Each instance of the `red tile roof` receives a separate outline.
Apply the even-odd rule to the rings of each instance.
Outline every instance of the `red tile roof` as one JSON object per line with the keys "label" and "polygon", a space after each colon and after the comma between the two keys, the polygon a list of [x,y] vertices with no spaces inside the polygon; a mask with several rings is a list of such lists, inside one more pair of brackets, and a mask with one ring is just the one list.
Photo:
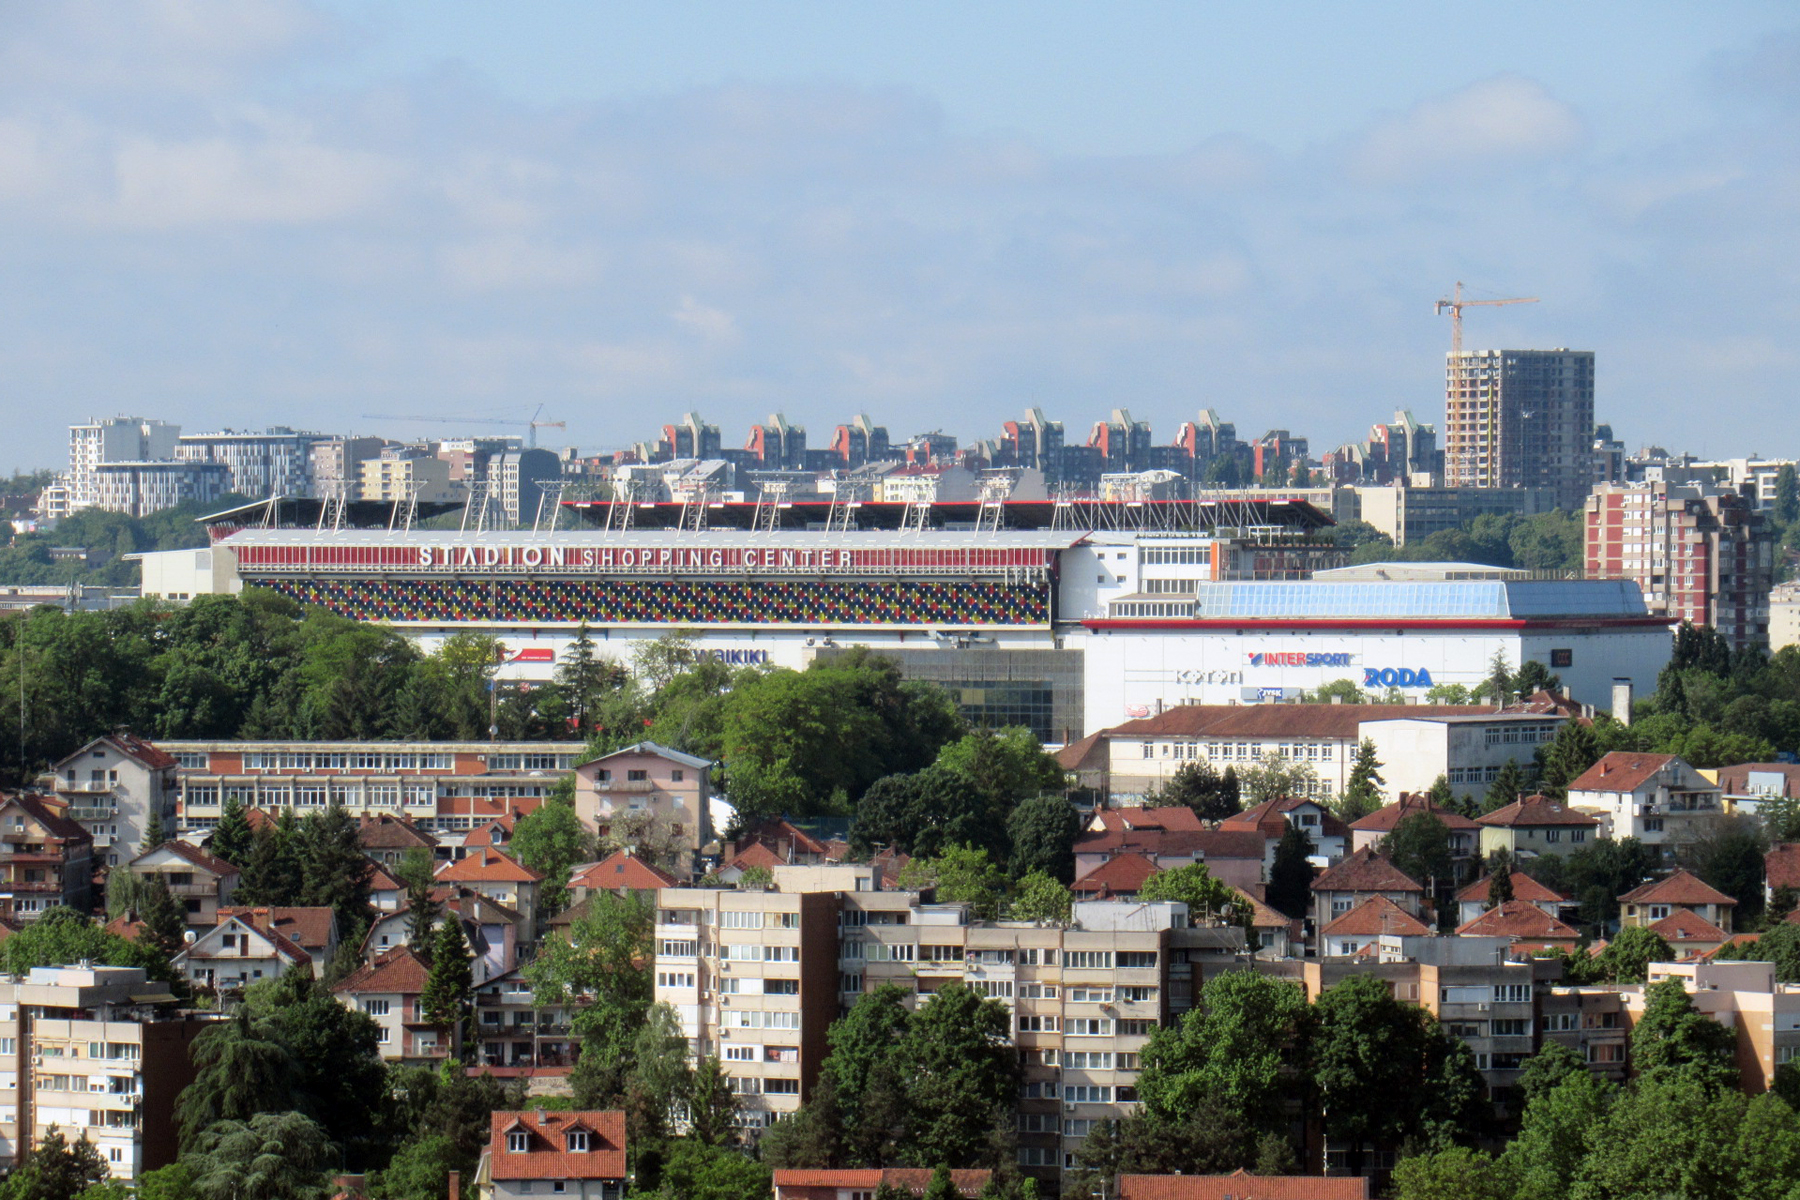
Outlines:
{"label": "red tile roof", "polygon": [[463,836],[462,845],[466,848],[473,848],[481,846],[505,846],[515,821],[508,815],[478,824]]}
{"label": "red tile roof", "polygon": [[1197,853],[1203,859],[1264,859],[1267,844],[1260,833],[1241,829],[1199,830],[1168,830],[1151,828],[1090,832],[1077,836],[1073,851],[1078,855],[1130,852],[1159,857],[1188,857]]}
{"label": "red tile roof", "polygon": [[1283,836],[1288,824],[1287,814],[1304,805],[1311,804],[1321,809],[1317,837],[1349,837],[1349,828],[1337,816],[1315,802],[1303,797],[1286,797],[1265,802],[1227,818],[1219,823],[1220,831],[1256,829],[1267,839],[1276,840]]}
{"label": "red tile roof", "polygon": [[[269,942],[276,956],[287,960],[290,965],[299,963],[310,964],[313,958],[306,950],[281,933],[257,924],[242,916],[226,917],[220,924],[234,923],[241,928],[252,930]],[[206,934],[202,934],[199,940],[187,947],[181,954],[203,960],[219,957],[214,951],[204,950]],[[237,957],[239,953],[235,950],[224,957]]]}
{"label": "red tile roof", "polygon": [[104,932],[117,936],[136,943],[147,929],[147,925],[136,917],[135,912],[128,912],[108,922],[104,927]]}
{"label": "red tile roof", "polygon": [[1388,833],[1408,817],[1423,813],[1436,817],[1450,830],[1474,830],[1479,828],[1476,821],[1458,812],[1438,806],[1427,793],[1409,794],[1402,793],[1397,801],[1363,817],[1351,824],[1350,828],[1354,831]]}
{"label": "red tile roof", "polygon": [[1096,732],[1064,746],[1052,755],[1064,771],[1079,771],[1089,766],[1088,759],[1092,755],[1096,760],[1091,767],[1104,767],[1106,760],[1106,751],[1103,732]]}
{"label": "red tile roof", "polygon": [[542,876],[501,851],[490,847],[480,849],[456,861],[446,864],[437,871],[435,878],[441,882],[537,882],[542,880]]}
{"label": "red tile roof", "polygon": [[1365,936],[1372,937],[1381,935],[1426,936],[1432,932],[1430,928],[1386,897],[1377,895],[1363,902],[1330,922],[1320,932],[1328,936]]}
{"label": "red tile roof", "polygon": [[1719,951],[1728,946],[1742,946],[1753,945],[1760,941],[1761,933],[1742,933],[1733,935],[1717,946],[1700,953],[1699,957],[1708,960],[1715,959]]}
{"label": "red tile roof", "polygon": [[1485,827],[1508,828],[1572,827],[1596,828],[1600,823],[1597,819],[1539,794],[1528,796],[1478,818],[1478,824]]}
{"label": "red tile roof", "polygon": [[330,947],[335,929],[335,912],[329,907],[294,906],[256,907],[225,906],[218,910],[219,919],[236,915],[260,930],[278,933],[310,952],[321,953]]}
{"label": "red tile roof", "polygon": [[1765,871],[1769,888],[1785,887],[1800,888],[1800,843],[1782,843],[1774,846],[1765,855]]}
{"label": "red tile roof", "polygon": [[1071,891],[1083,894],[1094,893],[1093,898],[1106,898],[1119,895],[1135,895],[1146,880],[1161,869],[1150,859],[1137,853],[1125,853],[1116,856],[1094,868],[1072,884]]}
{"label": "red tile roof", "polygon": [[369,877],[369,886],[372,892],[405,890],[405,885],[382,864],[375,863]]}
{"label": "red tile roof", "polygon": [[1718,770],[1718,783],[1726,795],[1744,795],[1748,784],[1748,776],[1751,772],[1783,775],[1783,795],[1787,797],[1800,796],[1800,765],[1788,763],[1747,763],[1723,767]]}
{"label": "red tile roof", "polygon": [[1527,901],[1515,899],[1488,911],[1455,930],[1458,935],[1486,936],[1503,936],[1531,941],[1562,941],[1575,942],[1579,937],[1578,931]]}
{"label": "red tile roof", "polygon": [[787,865],[787,860],[763,842],[754,842],[738,853],[724,865],[742,870],[759,867],[770,869],[776,866]]}
{"label": "red tile roof", "polygon": [[735,847],[742,848],[753,842],[788,842],[792,849],[811,854],[823,855],[826,850],[825,844],[782,818],[767,818],[744,831],[734,843]]}
{"label": "red tile roof", "polygon": [[415,847],[436,849],[436,838],[418,829],[411,821],[393,815],[381,814],[360,817],[357,834],[362,849],[403,850]]}
{"label": "red tile roof", "polygon": [[172,840],[134,857],[129,865],[134,865],[150,855],[163,851],[171,853],[198,868],[221,878],[240,874],[238,867],[180,840]]}
{"label": "red tile roof", "polygon": [[1106,831],[1139,830],[1171,830],[1200,831],[1206,828],[1194,811],[1182,804],[1156,807],[1131,807],[1096,811],[1095,819]]}
{"label": "red tile roof", "polygon": [[1313,880],[1311,887],[1314,892],[1423,892],[1423,887],[1382,857],[1370,846],[1346,856]]}
{"label": "red tile roof", "polygon": [[112,743],[122,752],[150,769],[167,769],[176,767],[178,763],[174,757],[158,748],[148,741],[128,734],[114,734],[101,739]]}
{"label": "red tile roof", "polygon": [[1632,751],[1614,751],[1608,753],[1568,786],[1569,791],[1632,792],[1649,780],[1670,763],[1677,761],[1676,756]]}
{"label": "red tile roof", "polygon": [[1371,1194],[1368,1177],[1258,1176],[1240,1170],[1228,1175],[1119,1175],[1116,1200],[1368,1200]]}
{"label": "red tile roof", "polygon": [[9,798],[0,808],[10,805],[15,805],[29,815],[43,827],[47,836],[67,843],[91,843],[92,835],[80,825],[66,816],[67,805],[51,801],[46,797],[23,793],[19,793]]}
{"label": "red tile roof", "polygon": [[1708,905],[1736,906],[1737,900],[1713,888],[1685,869],[1677,869],[1665,878],[1644,884],[1617,898],[1623,903],[1644,904],[1655,903],[1685,906]]}
{"label": "red tile roof", "polygon": [[1723,942],[1728,936],[1723,929],[1699,916],[1691,910],[1684,907],[1677,907],[1665,918],[1649,926],[1650,930],[1660,935],[1673,947],[1686,942]]}
{"label": "red tile roof", "polygon": [[[773,1185],[778,1195],[784,1189],[835,1189],[874,1190],[884,1185],[922,1195],[934,1172],[929,1169],[905,1168],[879,1169],[778,1169],[773,1172]],[[984,1170],[951,1170],[951,1182],[964,1197],[977,1197],[989,1181],[992,1172]]]}
{"label": "red tile roof", "polygon": [[678,882],[673,876],[625,851],[621,850],[573,875],[569,886],[593,889],[615,890],[619,889],[648,890],[677,886]]}
{"label": "red tile roof", "polygon": [[[488,1161],[490,1177],[495,1180],[528,1180],[545,1179],[578,1180],[625,1179],[627,1171],[625,1117],[623,1111],[495,1111],[491,1115]],[[507,1150],[507,1134],[522,1130],[529,1137],[529,1149],[520,1153]],[[567,1150],[568,1133],[584,1129],[588,1134],[588,1151]]]}
{"label": "red tile roof", "polygon": [[386,994],[413,995],[422,994],[430,968],[410,946],[402,945],[378,955],[373,962],[360,967],[333,988],[333,992],[358,994]]}
{"label": "red tile roof", "polygon": [[[1569,903],[1571,898],[1556,892],[1521,871],[1515,870],[1510,875],[1514,899],[1535,903]],[[1484,902],[1488,894],[1492,874],[1484,874],[1458,892],[1455,898],[1459,901]]]}

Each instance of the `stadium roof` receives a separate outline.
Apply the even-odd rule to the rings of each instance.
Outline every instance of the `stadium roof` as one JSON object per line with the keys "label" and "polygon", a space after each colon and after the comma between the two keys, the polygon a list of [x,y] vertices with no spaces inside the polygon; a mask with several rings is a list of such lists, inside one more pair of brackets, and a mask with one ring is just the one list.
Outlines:
{"label": "stadium roof", "polygon": [[[277,497],[251,502],[197,518],[195,522],[208,526],[223,525],[258,526],[285,529],[318,527],[325,512],[326,500],[301,497]],[[345,503],[342,519],[343,526],[361,529],[386,528],[394,518],[396,506],[390,502],[356,500]],[[421,502],[416,502],[414,520],[424,520],[465,508],[464,502]]]}
{"label": "stadium roof", "polygon": [[1372,581],[1340,582],[1312,581],[1202,582],[1197,586],[1194,619],[1267,618],[1392,618],[1501,619],[1571,615],[1642,616],[1648,614],[1638,584],[1624,580],[1508,581]]}
{"label": "stadium roof", "polygon": [[[1331,516],[1304,499],[1258,499],[1242,500],[1077,501],[1063,506],[1052,500],[1004,501],[1001,505],[1003,527],[1016,530],[1049,529],[1058,524],[1073,524],[1086,529],[1133,528],[1208,531],[1221,527],[1259,526],[1311,531],[1335,524]],[[824,527],[833,508],[830,498],[783,500],[774,511],[781,528]],[[854,522],[863,529],[901,529],[909,504],[888,501],[862,501],[854,506]],[[707,524],[744,530],[753,529],[759,505],[754,501],[716,501],[707,503]],[[982,510],[980,500],[934,502],[929,508],[928,522],[935,527],[974,526]],[[679,528],[685,505],[673,501],[636,503],[633,521],[638,528]],[[564,501],[564,507],[602,521],[611,502],[602,500]]]}

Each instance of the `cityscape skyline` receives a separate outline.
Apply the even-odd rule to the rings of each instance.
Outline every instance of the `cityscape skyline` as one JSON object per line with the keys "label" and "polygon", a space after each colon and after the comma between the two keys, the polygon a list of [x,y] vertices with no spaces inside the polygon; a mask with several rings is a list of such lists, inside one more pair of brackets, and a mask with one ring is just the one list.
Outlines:
{"label": "cityscape skyline", "polygon": [[[129,6],[103,27],[53,5],[20,5],[5,16],[0,264],[15,283],[0,346],[19,467],[55,462],[58,434],[32,412],[157,412],[192,429],[272,424],[360,431],[367,412],[548,412],[569,422],[566,441],[594,450],[629,444],[636,412],[701,410],[728,427],[777,411],[815,428],[847,412],[906,410],[917,429],[960,425],[968,412],[1129,410],[1164,428],[1205,407],[1335,445],[1399,407],[1434,420],[1449,331],[1429,306],[1462,279],[1474,297],[1537,295],[1543,303],[1469,314],[1468,347],[1588,347],[1600,357],[1595,419],[1703,455],[1780,453],[1793,425],[1786,403],[1792,302],[1784,163],[1795,117],[1790,20],[1777,5],[1705,12],[1600,6],[1546,27],[1538,11],[1414,20],[1401,40],[1319,5],[1256,19],[1135,4],[1101,18],[1051,5],[1022,40],[1007,9],[971,17],[929,7],[908,27],[816,6],[764,17],[713,10],[528,5],[504,38],[477,38],[474,14],[261,0],[194,34],[171,9]],[[1604,35],[1618,50],[1600,70],[1574,48]],[[1700,430],[1686,418],[1696,396],[1717,414]]]}

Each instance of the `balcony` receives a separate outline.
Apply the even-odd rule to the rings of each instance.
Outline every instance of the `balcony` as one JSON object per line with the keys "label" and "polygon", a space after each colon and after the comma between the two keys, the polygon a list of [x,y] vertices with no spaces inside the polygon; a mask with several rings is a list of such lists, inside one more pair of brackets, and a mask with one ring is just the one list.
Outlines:
{"label": "balcony", "polygon": [[57,792],[80,794],[106,794],[114,790],[115,785],[102,781],[75,781],[59,780],[56,785]]}
{"label": "balcony", "polygon": [[118,814],[118,809],[114,806],[71,806],[68,810],[67,814],[69,818],[78,822],[103,821],[115,819]]}
{"label": "balcony", "polygon": [[0,880],[0,894],[9,893],[42,894],[62,894],[63,888],[61,881],[12,881]]}
{"label": "balcony", "polygon": [[593,783],[594,791],[601,793],[649,793],[656,790],[656,782],[649,780],[629,780],[625,781],[605,781]]}
{"label": "balcony", "polygon": [[187,884],[168,884],[167,888],[171,895],[181,897],[212,897],[217,895],[217,885],[212,883],[189,883]]}

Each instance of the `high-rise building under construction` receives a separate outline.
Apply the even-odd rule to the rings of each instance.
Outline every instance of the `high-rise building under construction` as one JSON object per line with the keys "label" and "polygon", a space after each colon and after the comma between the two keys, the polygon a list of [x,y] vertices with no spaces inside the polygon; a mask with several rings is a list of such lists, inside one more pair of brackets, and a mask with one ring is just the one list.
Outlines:
{"label": "high-rise building under construction", "polygon": [[1445,471],[1451,487],[1539,487],[1552,489],[1560,509],[1577,511],[1593,483],[1591,459],[1594,428],[1594,352],[1558,350],[1481,350],[1454,352],[1447,357]]}

